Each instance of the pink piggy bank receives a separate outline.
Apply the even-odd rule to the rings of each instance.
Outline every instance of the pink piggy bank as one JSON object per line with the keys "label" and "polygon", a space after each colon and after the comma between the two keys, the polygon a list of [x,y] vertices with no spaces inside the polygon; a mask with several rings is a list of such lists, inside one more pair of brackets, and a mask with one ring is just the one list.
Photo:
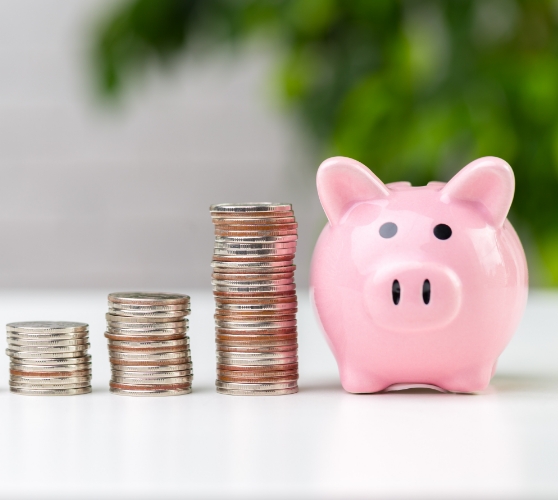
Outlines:
{"label": "pink piggy bank", "polygon": [[514,195],[514,177],[510,166],[500,158],[488,157],[471,162],[447,183],[431,182],[427,186],[413,187],[407,181],[384,185],[365,165],[349,158],[335,157],[322,162],[317,175],[317,187],[320,200],[329,221],[318,240],[312,260],[311,291],[316,311],[339,368],[342,387],[350,393],[372,393],[403,384],[407,386],[426,385],[453,392],[476,392],[486,388],[495,371],[497,360],[512,336],[522,316],[527,299],[528,277],[525,255],[518,236],[506,217]]}

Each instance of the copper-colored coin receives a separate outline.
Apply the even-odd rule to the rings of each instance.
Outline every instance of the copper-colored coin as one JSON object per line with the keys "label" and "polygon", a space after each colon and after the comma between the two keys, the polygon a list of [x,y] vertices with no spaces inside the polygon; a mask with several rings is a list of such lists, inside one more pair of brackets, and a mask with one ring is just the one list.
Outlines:
{"label": "copper-colored coin", "polygon": [[298,371],[298,363],[291,363],[287,365],[283,364],[284,365],[251,366],[229,365],[217,364],[217,373],[226,372],[236,372],[257,373],[261,373],[266,375],[263,376],[270,376],[266,372],[272,373],[277,372],[283,372]]}
{"label": "copper-colored coin", "polygon": [[184,332],[171,335],[152,336],[154,335],[144,336],[118,335],[105,332],[104,336],[108,339],[118,341],[140,342],[153,341],[158,341],[177,340],[186,338],[186,329]]}
{"label": "copper-colored coin", "polygon": [[279,295],[278,294],[258,297],[245,297],[233,295],[226,295],[222,294],[218,295],[213,294],[216,305],[225,304],[255,304],[259,305],[283,303],[297,303],[297,298],[296,293],[289,293],[288,295],[284,294]]}
{"label": "copper-colored coin", "polygon": [[239,231],[224,229],[219,229],[217,226],[214,233],[216,237],[250,237],[273,236],[298,236],[298,232],[297,229],[281,230],[282,229],[272,230],[259,231],[251,230],[243,230]]}
{"label": "copper-colored coin", "polygon": [[253,274],[243,273],[239,274],[235,273],[220,273],[214,272],[211,276],[212,279],[220,281],[263,281],[274,280],[272,281],[281,280],[294,280],[294,272],[288,273],[263,273]]}
{"label": "copper-colored coin", "polygon": [[188,360],[189,358],[166,359],[154,361],[126,360],[119,359],[113,358],[109,358],[109,362],[115,365],[130,366],[162,366],[182,364],[184,359]]}
{"label": "copper-colored coin", "polygon": [[292,325],[296,325],[297,324],[292,322],[296,321],[296,314],[269,314],[265,316],[258,316],[247,314],[214,314],[216,325],[220,327],[224,326],[230,328],[232,324],[237,324],[244,325],[240,328],[246,328],[246,326],[255,322],[268,324],[272,323],[281,325],[281,329],[285,327],[287,322]]}
{"label": "copper-colored coin", "polygon": [[297,328],[295,327],[270,329],[266,328],[262,329],[232,329],[228,328],[216,327],[216,335],[229,335],[232,337],[246,336],[250,336],[254,338],[261,336],[267,337],[268,336],[277,337],[287,335],[297,335]]}
{"label": "copper-colored coin", "polygon": [[297,375],[296,373],[292,375],[272,376],[263,376],[259,375],[255,376],[231,376],[220,374],[218,374],[218,380],[225,382],[238,383],[272,383],[284,381],[295,381],[299,379],[298,373]]}
{"label": "copper-colored coin", "polygon": [[217,351],[224,352],[233,352],[256,353],[268,353],[290,351],[298,349],[298,344],[294,343],[278,346],[253,346],[249,345],[235,346],[230,346],[217,343]]}
{"label": "copper-colored coin", "polygon": [[217,364],[217,368],[218,372],[224,372],[231,371],[236,372],[243,371],[253,373],[270,372],[281,371],[286,372],[292,370],[298,370],[298,362],[287,364],[265,365],[266,366],[259,365],[255,365],[243,366],[239,365]]}
{"label": "copper-colored coin", "polygon": [[292,339],[280,340],[273,336],[264,336],[251,337],[247,340],[236,340],[236,338],[243,338],[245,337],[235,336],[235,340],[223,340],[221,335],[216,339],[216,343],[220,346],[236,347],[240,348],[247,347],[253,348],[264,347],[279,347],[284,346],[297,345],[297,337],[295,334]]}
{"label": "copper-colored coin", "polygon": [[187,389],[191,387],[191,383],[186,383],[163,385],[146,384],[138,385],[129,385],[117,383],[110,381],[109,384],[111,388],[123,389],[126,390],[133,390],[138,391],[143,389],[147,390],[151,390],[155,388],[159,390]]}
{"label": "copper-colored coin", "polygon": [[113,352],[121,352],[144,353],[148,354],[151,353],[166,352],[183,351],[189,347],[187,345],[183,346],[154,347],[129,347],[115,346],[109,343],[109,349]]}
{"label": "copper-colored coin", "polygon": [[237,231],[235,232],[244,231],[257,232],[259,233],[263,231],[273,231],[298,230],[298,222],[288,222],[275,224],[271,223],[265,223],[259,224],[248,221],[238,221],[238,224],[215,224],[215,228],[220,230]]}

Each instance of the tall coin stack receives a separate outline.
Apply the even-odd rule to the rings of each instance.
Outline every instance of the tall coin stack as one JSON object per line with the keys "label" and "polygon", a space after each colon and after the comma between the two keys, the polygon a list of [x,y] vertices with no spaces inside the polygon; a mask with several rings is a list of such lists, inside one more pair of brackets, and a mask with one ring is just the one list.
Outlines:
{"label": "tall coin stack", "polygon": [[26,395],[75,395],[91,393],[91,357],[88,353],[89,343],[89,329],[87,323],[42,321],[34,322],[19,322],[7,324],[7,353],[10,358],[10,391],[16,393]]}
{"label": "tall coin stack", "polygon": [[232,395],[274,395],[291,394],[298,391],[297,329],[296,324],[297,300],[294,279],[294,259],[297,240],[297,224],[290,204],[248,203],[211,205],[210,209],[215,228],[215,241],[212,282],[216,307],[217,381],[217,392]]}
{"label": "tall coin stack", "polygon": [[108,294],[109,311],[106,316],[108,345],[112,374],[110,385],[111,392],[122,395],[141,396],[166,396],[187,394],[191,392],[192,376],[192,365],[189,347],[188,324],[186,317],[190,311],[190,300],[188,295],[162,293],[125,292]]}

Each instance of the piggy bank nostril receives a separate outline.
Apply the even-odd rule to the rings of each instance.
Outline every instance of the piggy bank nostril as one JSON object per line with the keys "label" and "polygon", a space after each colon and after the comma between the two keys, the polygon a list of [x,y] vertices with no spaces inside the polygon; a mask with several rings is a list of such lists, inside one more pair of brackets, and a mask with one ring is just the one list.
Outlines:
{"label": "piggy bank nostril", "polygon": [[422,294],[424,303],[427,305],[429,304],[431,296],[431,288],[429,280],[428,279],[424,281],[423,285]]}
{"label": "piggy bank nostril", "polygon": [[393,304],[398,305],[400,301],[401,291],[400,285],[398,281],[399,280],[394,280],[393,284],[392,285],[392,294]]}

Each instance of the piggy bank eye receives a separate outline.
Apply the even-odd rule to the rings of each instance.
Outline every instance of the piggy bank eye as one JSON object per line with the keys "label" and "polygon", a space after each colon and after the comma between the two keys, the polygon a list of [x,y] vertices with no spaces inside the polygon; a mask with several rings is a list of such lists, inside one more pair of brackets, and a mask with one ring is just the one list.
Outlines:
{"label": "piggy bank eye", "polygon": [[396,235],[398,229],[396,224],[391,222],[386,222],[388,223],[385,223],[380,227],[379,232],[380,236],[384,238],[391,238]]}
{"label": "piggy bank eye", "polygon": [[435,237],[441,240],[446,240],[450,238],[452,234],[452,230],[448,225],[444,224],[439,224],[434,227],[433,233],[434,232]]}

